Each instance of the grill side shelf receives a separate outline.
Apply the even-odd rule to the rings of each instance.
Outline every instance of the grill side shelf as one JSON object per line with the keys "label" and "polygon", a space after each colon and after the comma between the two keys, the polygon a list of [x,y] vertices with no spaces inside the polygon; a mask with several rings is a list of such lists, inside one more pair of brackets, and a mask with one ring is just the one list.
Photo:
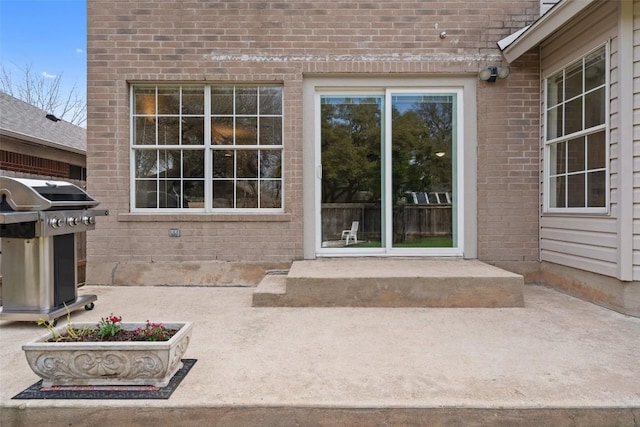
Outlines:
{"label": "grill side shelf", "polygon": [[38,220],[39,216],[37,211],[23,212],[18,211],[16,212],[0,212],[0,224],[12,224],[22,222],[34,222]]}

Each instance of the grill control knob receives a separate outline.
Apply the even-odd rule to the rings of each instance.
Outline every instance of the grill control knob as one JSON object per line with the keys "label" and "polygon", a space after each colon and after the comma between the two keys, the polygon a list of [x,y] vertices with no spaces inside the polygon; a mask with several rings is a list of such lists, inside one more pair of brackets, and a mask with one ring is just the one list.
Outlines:
{"label": "grill control knob", "polygon": [[83,223],[87,225],[91,225],[95,224],[95,217],[93,216],[83,216],[82,221]]}
{"label": "grill control knob", "polygon": [[63,223],[62,219],[58,218],[52,218],[49,220],[49,224],[52,228],[56,229],[59,228],[62,224]]}
{"label": "grill control knob", "polygon": [[66,222],[67,222],[68,225],[72,227],[78,224],[78,218],[73,217],[69,217]]}

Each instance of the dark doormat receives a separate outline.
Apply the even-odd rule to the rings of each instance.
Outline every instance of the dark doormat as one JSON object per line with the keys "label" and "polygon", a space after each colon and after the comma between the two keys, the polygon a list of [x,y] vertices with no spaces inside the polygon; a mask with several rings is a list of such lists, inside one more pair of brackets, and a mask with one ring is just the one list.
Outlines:
{"label": "dark doormat", "polygon": [[182,359],[183,366],[172,378],[166,387],[142,386],[64,386],[42,387],[42,380],[39,381],[15,396],[11,399],[168,399],[172,394],[194,365],[197,359]]}

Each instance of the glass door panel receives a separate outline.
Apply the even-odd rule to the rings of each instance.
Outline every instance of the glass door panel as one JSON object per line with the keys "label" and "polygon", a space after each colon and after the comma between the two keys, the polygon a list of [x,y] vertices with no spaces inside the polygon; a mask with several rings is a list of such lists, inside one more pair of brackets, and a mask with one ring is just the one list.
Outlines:
{"label": "glass door panel", "polygon": [[429,94],[391,93],[391,193],[390,197],[393,201],[392,212],[392,248],[449,248],[456,247],[454,230],[455,218],[455,188],[454,184],[455,146],[455,96],[450,94]]}
{"label": "glass door panel", "polygon": [[320,128],[322,173],[321,184],[321,248],[334,248],[348,251],[366,248],[380,248],[384,246],[383,238],[382,179],[383,149],[382,151],[384,97],[376,95],[326,95],[320,97]]}

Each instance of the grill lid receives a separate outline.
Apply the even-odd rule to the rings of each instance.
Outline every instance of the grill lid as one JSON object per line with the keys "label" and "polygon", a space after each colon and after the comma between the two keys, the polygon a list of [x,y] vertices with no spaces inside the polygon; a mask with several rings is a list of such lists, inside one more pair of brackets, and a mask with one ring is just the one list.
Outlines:
{"label": "grill lid", "polygon": [[96,206],[100,203],[90,197],[84,190],[69,182],[61,181],[16,178],[0,176],[0,211],[33,211],[78,208],[86,208]]}

